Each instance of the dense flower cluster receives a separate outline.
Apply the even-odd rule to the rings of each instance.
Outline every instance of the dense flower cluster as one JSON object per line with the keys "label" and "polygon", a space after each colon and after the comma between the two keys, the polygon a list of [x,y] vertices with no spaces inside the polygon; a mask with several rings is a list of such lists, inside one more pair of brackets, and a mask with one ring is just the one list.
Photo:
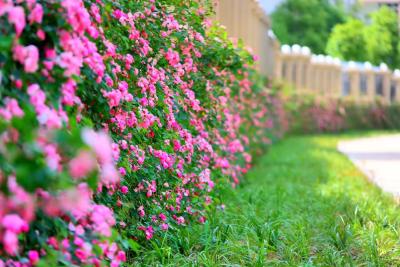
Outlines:
{"label": "dense flower cluster", "polygon": [[253,55],[225,39],[223,30],[211,23],[207,17],[209,9],[196,1],[144,0],[133,1],[91,0],[62,0],[50,1],[28,0],[0,0],[0,202],[0,266],[34,266],[40,261],[49,266],[64,264],[101,266],[105,264],[116,266],[127,260],[125,252],[133,244],[154,238],[161,233],[198,221],[202,224],[207,220],[205,210],[217,195],[218,188],[230,184],[234,187],[251,166],[252,156],[282,133],[281,123],[284,119],[284,110],[279,100],[268,92],[253,67]]}
{"label": "dense flower cluster", "polygon": [[286,102],[286,113],[289,119],[290,131],[296,133],[308,133],[337,132],[347,130],[382,129],[400,129],[400,120],[397,115],[400,109],[400,106],[395,104],[387,105],[378,100],[370,103],[361,103],[350,100],[342,99],[322,99],[316,96],[303,94],[302,96],[294,95],[287,97],[282,101]]}

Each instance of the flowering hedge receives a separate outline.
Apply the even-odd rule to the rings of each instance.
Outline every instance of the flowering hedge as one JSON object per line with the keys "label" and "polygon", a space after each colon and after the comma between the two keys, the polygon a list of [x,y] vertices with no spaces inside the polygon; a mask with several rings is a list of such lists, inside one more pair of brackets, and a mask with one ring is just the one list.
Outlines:
{"label": "flowering hedge", "polygon": [[206,219],[206,209],[217,195],[219,187],[237,184],[251,166],[252,154],[257,153],[283,132],[284,111],[280,101],[264,88],[263,81],[254,69],[253,55],[227,40],[225,31],[208,20],[210,6],[197,1],[163,0],[84,0],[56,0],[52,1],[26,0],[0,0],[0,225],[0,266],[118,265],[127,260],[126,252],[166,231],[171,231],[197,221],[203,223]]}
{"label": "flowering hedge", "polygon": [[291,132],[296,133],[310,133],[333,132],[338,132],[348,130],[395,129],[400,129],[400,119],[398,115],[400,111],[400,106],[396,104],[387,105],[377,101],[370,103],[361,103],[343,99],[320,99],[314,95],[291,95],[287,96],[282,100],[285,104]]}

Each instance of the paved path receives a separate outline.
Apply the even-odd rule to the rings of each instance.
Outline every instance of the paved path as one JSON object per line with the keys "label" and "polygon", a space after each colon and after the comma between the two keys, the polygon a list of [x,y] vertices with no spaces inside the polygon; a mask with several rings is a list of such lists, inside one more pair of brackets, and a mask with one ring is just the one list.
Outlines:
{"label": "paved path", "polygon": [[393,194],[398,199],[400,199],[400,134],[390,135],[358,139],[350,141],[343,141],[338,144],[338,150],[348,156],[360,170],[364,172],[370,179],[385,191]]}

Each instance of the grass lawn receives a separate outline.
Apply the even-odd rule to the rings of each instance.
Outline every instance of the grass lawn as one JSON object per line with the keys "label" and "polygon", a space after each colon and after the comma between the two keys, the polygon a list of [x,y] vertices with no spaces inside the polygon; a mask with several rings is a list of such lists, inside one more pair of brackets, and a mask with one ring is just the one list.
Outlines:
{"label": "grass lawn", "polygon": [[235,190],[228,190],[222,194],[222,200],[226,205],[225,211],[216,210],[212,211],[206,224],[182,230],[179,237],[169,238],[169,242],[154,241],[151,247],[139,252],[135,264],[171,266],[400,266],[400,209],[390,197],[371,184],[352,164],[348,159],[335,150],[339,138],[348,138],[352,136],[322,135],[318,136],[290,137],[273,146],[267,155],[261,158],[241,186]]}

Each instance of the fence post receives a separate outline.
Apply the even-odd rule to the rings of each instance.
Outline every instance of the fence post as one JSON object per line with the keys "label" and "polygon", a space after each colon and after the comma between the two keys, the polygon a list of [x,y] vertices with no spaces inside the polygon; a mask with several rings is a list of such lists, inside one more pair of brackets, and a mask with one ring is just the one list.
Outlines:
{"label": "fence post", "polygon": [[365,73],[367,81],[367,86],[366,101],[370,103],[372,103],[374,100],[375,96],[375,92],[374,73],[373,67],[370,62],[366,62],[365,64],[364,62]]}
{"label": "fence post", "polygon": [[334,58],[333,61],[333,75],[334,79],[332,96],[335,98],[339,98],[341,96],[342,88],[342,70],[341,63],[340,59],[336,58]]}
{"label": "fence post", "polygon": [[396,103],[400,103],[400,70],[398,69],[396,69],[393,74],[393,79],[395,83],[395,101]]}
{"label": "fence post", "polygon": [[386,64],[384,63],[383,62],[380,66],[380,69],[382,73],[383,77],[383,102],[386,104],[390,104],[391,100],[390,95],[390,85],[391,73]]}
{"label": "fence post", "polygon": [[292,83],[292,73],[291,54],[291,47],[287,45],[283,45],[281,48],[282,70],[282,76],[285,81],[289,83]]}
{"label": "fence post", "polygon": [[274,65],[274,71],[273,69],[274,76],[277,80],[281,80],[282,78],[282,67],[283,69],[282,60],[282,56],[280,43],[275,39],[274,40],[271,32],[270,37],[271,38],[273,43],[273,47],[274,51],[273,52],[275,64]]}
{"label": "fence post", "polygon": [[301,83],[301,90],[305,92],[308,92],[309,90],[309,73],[311,65],[311,52],[309,48],[307,47],[302,47],[301,50],[302,60],[302,64]]}
{"label": "fence post", "polygon": [[316,65],[318,60],[316,55],[312,54],[311,56],[310,63],[310,67],[308,73],[308,77],[309,89],[311,92],[315,92],[318,90],[317,83],[317,67]]}
{"label": "fence post", "polygon": [[355,62],[349,62],[349,68],[350,88],[350,94],[351,98],[357,101],[359,100],[360,92],[359,88],[360,80],[360,75],[359,71]]}

